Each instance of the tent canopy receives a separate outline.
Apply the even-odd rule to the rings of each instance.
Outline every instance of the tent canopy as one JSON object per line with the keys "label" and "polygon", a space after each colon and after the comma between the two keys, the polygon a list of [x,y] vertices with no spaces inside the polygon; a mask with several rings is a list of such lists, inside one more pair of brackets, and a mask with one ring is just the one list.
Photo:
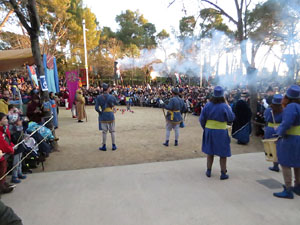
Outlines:
{"label": "tent canopy", "polygon": [[34,59],[32,53],[31,48],[26,48],[28,49],[9,50],[0,51],[0,72],[3,72],[22,67],[22,66],[26,65],[30,65],[34,64]]}

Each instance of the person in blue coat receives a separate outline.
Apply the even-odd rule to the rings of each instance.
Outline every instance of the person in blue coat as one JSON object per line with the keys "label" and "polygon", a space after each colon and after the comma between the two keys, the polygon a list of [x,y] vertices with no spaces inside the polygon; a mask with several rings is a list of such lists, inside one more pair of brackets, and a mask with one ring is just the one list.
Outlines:
{"label": "person in blue coat", "polygon": [[[283,112],[282,121],[276,132],[279,137],[277,144],[277,153],[278,161],[282,168],[283,176],[285,185],[283,191],[273,194],[275,197],[293,199],[293,192],[298,195],[300,195],[300,87],[297,85],[292,85],[287,91],[285,96],[282,102],[284,108]],[[293,167],[295,178],[294,188],[292,185],[292,169]]]}
{"label": "person in blue coat", "polygon": [[183,121],[181,113],[182,112],[186,110],[184,102],[179,97],[179,89],[177,88],[173,88],[172,91],[173,97],[172,97],[167,105],[162,105],[163,108],[169,110],[167,111],[166,120],[166,141],[162,144],[169,147],[169,143],[170,133],[173,128],[175,132],[175,146],[178,146],[179,132],[179,127],[181,122]]}
{"label": "person in blue coat", "polygon": [[220,161],[221,173],[220,179],[223,180],[228,179],[227,170],[226,166],[227,158],[231,156],[230,139],[227,128],[227,123],[233,121],[235,117],[230,106],[226,102],[224,96],[224,91],[222,87],[216,86],[213,93],[211,100],[204,107],[200,115],[199,119],[201,126],[204,130],[203,134],[202,143],[202,150],[207,156],[207,167],[206,176],[211,178],[211,172],[214,159],[215,155],[220,157]]}
{"label": "person in blue coat", "polygon": [[103,89],[103,94],[98,96],[97,96],[95,104],[95,109],[98,113],[99,130],[102,130],[102,147],[99,148],[99,150],[104,151],[106,151],[106,144],[107,132],[109,131],[111,134],[112,145],[112,149],[113,151],[117,149],[116,143],[115,140],[115,120],[113,107],[117,104],[116,99],[115,97],[109,94],[109,86],[105,83],[102,85]]}
{"label": "person in blue coat", "polygon": [[[275,94],[277,95],[274,95],[272,101],[271,99],[271,103],[270,107],[267,108],[264,113],[264,118],[267,124],[266,123],[264,135],[264,139],[267,139],[274,138],[276,133],[275,129],[279,126],[282,120],[282,113],[283,109],[281,104],[283,97],[283,96],[279,94]],[[273,165],[273,167],[269,167],[270,170],[273,171],[278,172],[280,171],[278,162],[274,162]]]}

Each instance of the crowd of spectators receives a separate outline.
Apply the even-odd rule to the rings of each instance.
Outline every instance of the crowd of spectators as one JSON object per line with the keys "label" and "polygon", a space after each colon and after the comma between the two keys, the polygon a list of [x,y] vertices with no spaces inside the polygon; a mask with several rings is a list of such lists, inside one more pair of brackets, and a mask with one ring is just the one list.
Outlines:
{"label": "crowd of spectators", "polygon": [[[22,158],[22,154],[26,153],[34,148],[34,145],[29,146],[21,145],[13,150],[13,146],[19,143],[28,135],[33,131],[28,128],[33,121],[39,127],[45,120],[45,115],[44,104],[41,102],[40,93],[28,76],[23,76],[21,72],[16,72],[1,74],[0,85],[0,137],[7,137],[0,140],[2,143],[8,143],[7,147],[10,151],[6,151],[6,156],[0,156],[2,162],[8,162],[8,166],[4,170],[5,165],[0,166],[0,178],[7,169],[17,164]],[[130,106],[149,107],[161,107],[161,102],[167,103],[172,96],[171,90],[175,86],[168,84],[157,84],[152,86],[148,85],[120,86],[111,86],[110,93],[116,97],[118,104]],[[199,116],[203,107],[210,99],[214,88],[211,84],[204,87],[184,85],[176,85],[179,89],[180,93],[180,97],[184,100],[188,113]],[[30,169],[35,167],[47,157],[52,150],[52,142],[55,137],[43,141],[43,135],[37,132],[32,138],[35,143],[42,141],[42,144],[35,149],[30,159],[34,158],[33,163],[26,160],[22,163],[23,167],[17,167],[12,174],[11,183],[18,183],[27,177],[23,174],[30,171]],[[268,98],[276,93],[284,93],[287,89],[276,83],[261,83],[257,85],[258,95],[258,106],[256,112],[251,112],[256,114],[255,121],[263,126],[264,122],[263,117],[264,110],[268,107]],[[229,90],[225,88],[225,94],[227,102],[232,106],[240,97],[242,93],[249,92],[246,86],[237,86]],[[85,104],[94,106],[96,97],[103,92],[100,86],[92,86],[88,89],[82,86],[83,95],[85,99]],[[60,92],[55,95],[50,92],[50,98],[56,105],[65,106],[67,88],[63,85],[65,84],[62,79],[60,82]],[[13,186],[9,185],[4,179],[0,185],[0,191],[3,193],[13,190]],[[255,131],[257,135],[263,135],[263,129]],[[1,120],[8,119],[7,123]],[[58,114],[58,106],[56,110]],[[9,123],[9,129],[7,129]],[[33,165],[28,167],[32,163]]]}
{"label": "crowd of spectators", "polygon": [[[28,77],[21,75],[24,73],[15,71],[14,72],[1,74],[0,85],[0,147],[0,194],[10,193],[22,179],[26,179],[26,174],[31,173],[33,168],[35,168],[43,163],[53,149],[53,142],[55,139],[50,129],[46,127],[42,129],[39,129],[43,123],[47,120],[44,105],[41,100],[40,93],[32,83]],[[7,171],[14,167],[10,179],[11,185],[7,180],[5,175]],[[27,153],[29,157],[25,158],[24,157]],[[38,132],[33,132],[38,128]]]}
{"label": "crowd of spectators", "polygon": [[[121,105],[125,105],[129,103],[131,106],[152,107],[160,107],[160,100],[167,102],[172,96],[171,90],[173,86],[166,84],[154,86],[147,85],[139,86],[141,85],[129,86],[112,86],[110,94],[114,95],[117,99],[117,102]],[[213,90],[213,86],[209,85],[205,87],[182,85],[177,85],[180,91],[180,95],[184,100],[189,112],[199,116],[201,112],[201,110],[211,97]],[[258,86],[258,112],[260,112],[263,105],[263,100],[269,95],[268,90],[272,90],[272,93],[285,93],[285,88],[280,86],[278,83],[274,83],[266,85],[262,84]],[[84,87],[82,88],[85,99],[85,103],[88,105],[94,105],[97,96],[103,92],[99,86],[97,87],[90,87],[88,90]],[[233,89],[225,89],[227,102],[231,105],[239,99],[241,94],[248,91],[247,87],[239,86]],[[61,106],[64,106],[64,91],[63,89],[59,95],[61,99]]]}

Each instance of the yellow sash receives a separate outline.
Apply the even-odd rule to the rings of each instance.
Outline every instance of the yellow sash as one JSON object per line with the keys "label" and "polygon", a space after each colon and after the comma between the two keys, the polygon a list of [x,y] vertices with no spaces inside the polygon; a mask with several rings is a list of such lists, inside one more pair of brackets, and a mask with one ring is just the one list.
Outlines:
{"label": "yellow sash", "polygon": [[168,114],[169,112],[171,116],[170,120],[172,121],[174,118],[174,112],[181,112],[178,110],[173,110],[175,111],[169,110],[168,109]]}
{"label": "yellow sash", "polygon": [[214,120],[207,120],[205,127],[211,129],[222,129],[226,130],[227,128],[227,122],[222,122]]}
{"label": "yellow sash", "polygon": [[287,129],[286,134],[291,135],[295,135],[300,136],[300,125],[296,126],[292,126],[288,131]]}
{"label": "yellow sash", "polygon": [[281,124],[279,123],[274,123],[268,122],[267,126],[270,127],[274,128],[279,126]]}
{"label": "yellow sash", "polygon": [[105,108],[104,112],[113,112],[113,109],[109,107]]}

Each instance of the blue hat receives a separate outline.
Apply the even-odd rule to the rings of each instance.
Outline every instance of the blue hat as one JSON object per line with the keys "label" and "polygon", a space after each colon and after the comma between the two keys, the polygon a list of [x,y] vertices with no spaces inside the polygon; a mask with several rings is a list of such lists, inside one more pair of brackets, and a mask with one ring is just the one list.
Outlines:
{"label": "blue hat", "polygon": [[287,97],[291,99],[299,99],[300,97],[300,86],[296,85],[291,85],[287,91],[286,94]]}
{"label": "blue hat", "polygon": [[106,91],[108,89],[109,85],[105,83],[103,83],[102,86],[103,90]]}
{"label": "blue hat", "polygon": [[224,91],[222,87],[220,86],[216,86],[214,89],[214,91],[212,95],[214,97],[223,97],[224,95]]}
{"label": "blue hat", "polygon": [[272,103],[273,104],[279,104],[280,105],[282,101],[283,97],[281,94],[276,94],[273,96]]}

